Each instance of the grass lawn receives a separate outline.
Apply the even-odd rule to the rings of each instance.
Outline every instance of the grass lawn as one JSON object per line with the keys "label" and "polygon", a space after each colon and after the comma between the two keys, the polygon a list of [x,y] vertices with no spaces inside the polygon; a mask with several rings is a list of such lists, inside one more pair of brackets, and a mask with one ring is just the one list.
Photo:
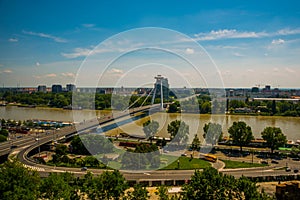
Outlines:
{"label": "grass lawn", "polygon": [[225,164],[225,169],[243,168],[259,167],[269,166],[267,164],[253,163],[244,162],[236,161],[226,160],[222,160]]}
{"label": "grass lawn", "polygon": [[201,169],[206,168],[211,166],[211,164],[207,161],[202,160],[197,158],[191,159],[188,157],[181,156],[172,163],[169,165],[161,169],[164,170],[173,170],[178,169],[178,161],[176,160],[179,160],[179,169],[182,170],[186,170]]}

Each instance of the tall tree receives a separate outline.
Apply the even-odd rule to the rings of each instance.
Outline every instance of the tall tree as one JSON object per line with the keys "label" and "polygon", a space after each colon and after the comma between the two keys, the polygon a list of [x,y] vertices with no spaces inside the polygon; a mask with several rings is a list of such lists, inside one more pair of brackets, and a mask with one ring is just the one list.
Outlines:
{"label": "tall tree", "polygon": [[214,145],[219,141],[221,141],[223,136],[222,130],[222,126],[221,125],[217,123],[213,123],[209,122],[209,123],[204,125],[203,130],[204,131],[203,138],[205,138],[206,143],[209,144]]}
{"label": "tall tree", "polygon": [[0,166],[0,199],[13,200],[18,199],[29,200],[34,199],[38,199],[38,187],[40,180],[40,179],[37,173],[26,168],[19,161],[13,160],[12,162],[8,161],[4,163],[4,164]]}
{"label": "tall tree", "polygon": [[154,193],[159,196],[159,200],[169,200],[168,191],[168,190],[167,186],[163,185],[162,185],[158,187],[156,192]]}
{"label": "tall tree", "polygon": [[120,199],[123,195],[124,197],[125,190],[128,189],[128,185],[125,179],[119,171],[115,170],[111,172],[109,171],[104,171],[102,174],[95,177],[90,173],[86,174],[84,178],[83,188],[83,192],[84,192],[88,195],[89,199],[102,199],[100,200]]}
{"label": "tall tree", "polygon": [[145,200],[149,199],[149,193],[146,188],[139,184],[135,184],[133,188],[134,190],[132,192],[128,192],[127,194],[129,198],[127,199],[134,200]]}
{"label": "tall tree", "polygon": [[184,121],[178,120],[174,120],[176,121],[173,121],[169,124],[167,129],[168,133],[170,133],[173,140],[173,141],[178,143],[178,145],[184,143],[188,141],[189,131],[189,127]]}
{"label": "tall tree", "polygon": [[237,122],[233,122],[233,124],[230,128],[229,126],[228,132],[234,143],[240,146],[240,150],[242,153],[242,147],[250,143],[251,140],[254,139],[252,132],[251,127],[246,124],[245,122],[241,121]]}
{"label": "tall tree", "polygon": [[178,105],[175,103],[173,103],[169,105],[168,109],[168,113],[175,113],[179,111]]}
{"label": "tall tree", "polygon": [[256,183],[251,181],[247,178],[243,177],[236,179],[231,175],[224,175],[213,168],[206,168],[203,172],[195,171],[194,175],[192,175],[190,183],[183,186],[182,190],[181,199],[186,200],[192,199],[199,200],[205,199],[210,200],[234,199],[264,200],[271,199],[264,193],[260,193],[257,188]]}
{"label": "tall tree", "polygon": [[194,139],[193,139],[191,148],[194,150],[197,150],[200,146],[201,143],[197,134],[195,134]]}
{"label": "tall tree", "polygon": [[147,139],[148,139],[154,136],[157,132],[159,127],[159,123],[156,121],[152,120],[152,121],[149,120],[144,123],[143,124],[143,130],[145,134]]}
{"label": "tall tree", "polygon": [[267,146],[271,149],[271,153],[273,153],[273,151],[279,147],[284,146],[282,145],[286,144],[287,140],[286,136],[282,133],[281,129],[276,127],[266,127],[261,133],[263,139],[266,140]]}
{"label": "tall tree", "polygon": [[78,199],[81,198],[77,195],[77,191],[71,186],[71,182],[73,182],[74,178],[72,174],[68,173],[56,174],[58,173],[50,173],[50,174],[47,178],[43,179],[41,184],[40,187],[41,194],[41,198],[52,199],[74,199],[76,195]]}

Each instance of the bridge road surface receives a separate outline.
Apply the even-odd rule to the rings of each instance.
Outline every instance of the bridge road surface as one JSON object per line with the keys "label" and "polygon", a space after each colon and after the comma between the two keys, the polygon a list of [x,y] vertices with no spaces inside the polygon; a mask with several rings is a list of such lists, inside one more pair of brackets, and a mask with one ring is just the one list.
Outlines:
{"label": "bridge road surface", "polygon": [[[45,133],[39,133],[38,136],[31,135],[22,137],[23,138],[17,138],[13,140],[0,143],[0,156],[6,155],[10,153],[13,149],[17,148],[21,148],[28,145],[32,145],[36,143],[36,138],[39,137],[39,141],[40,141],[46,138],[48,139],[48,142],[61,138],[71,134],[76,134],[78,128],[80,130],[79,131],[91,129],[96,128],[99,124],[102,125],[112,121],[120,120],[125,117],[130,117],[129,113],[131,114],[144,111],[149,109],[150,108],[154,110],[160,107],[157,104],[155,105],[150,105],[137,108],[130,109],[129,112],[122,112],[114,113],[114,115],[110,115],[99,118],[101,119],[95,120],[96,119],[90,120],[86,120],[85,122],[81,122],[80,124],[75,127],[75,126],[61,128],[60,130],[54,130],[56,131],[49,134]],[[47,143],[47,142],[43,143],[43,144]]]}

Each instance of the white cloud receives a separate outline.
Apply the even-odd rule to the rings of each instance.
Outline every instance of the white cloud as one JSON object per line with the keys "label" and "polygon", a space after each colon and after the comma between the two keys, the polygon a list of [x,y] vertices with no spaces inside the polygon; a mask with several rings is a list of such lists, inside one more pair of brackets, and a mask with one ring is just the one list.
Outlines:
{"label": "white cloud", "polygon": [[75,76],[75,74],[71,72],[67,72],[65,73],[61,73],[62,76],[66,77],[70,77],[74,78]]}
{"label": "white cloud", "polygon": [[123,70],[114,68],[112,68],[112,69],[108,71],[108,73],[113,74],[122,74],[123,72]]}
{"label": "white cloud", "polygon": [[37,79],[41,79],[42,77],[37,75],[33,75],[33,78]]}
{"label": "white cloud", "polygon": [[281,39],[277,39],[279,40],[272,40],[271,44],[276,45],[280,45],[285,43],[285,40]]}
{"label": "white cloud", "polygon": [[12,73],[12,70],[8,69],[4,70],[1,72],[4,73],[8,74]]}
{"label": "white cloud", "polygon": [[36,36],[44,38],[52,39],[54,41],[59,43],[63,43],[67,42],[67,40],[59,37],[54,36],[49,34],[43,33],[34,32],[30,31],[24,31],[23,29],[23,33],[29,35]]}
{"label": "white cloud", "polygon": [[38,62],[37,61],[35,65],[38,67],[40,66],[40,63]]}
{"label": "white cloud", "polygon": [[243,57],[246,56],[237,52],[234,52],[233,55],[237,57]]}
{"label": "white cloud", "polygon": [[94,49],[96,50],[85,48],[76,48],[75,47],[74,52],[70,53],[61,53],[61,55],[67,58],[73,58],[82,57],[90,55],[93,55],[99,53],[111,52],[113,50],[107,49]]}
{"label": "white cloud", "polygon": [[92,28],[96,26],[95,24],[82,24],[83,27],[88,28]]}
{"label": "white cloud", "polygon": [[254,72],[254,70],[252,69],[247,69],[247,72],[250,73]]}
{"label": "white cloud", "polygon": [[273,67],[273,72],[279,72],[279,68],[275,67],[274,69]]}
{"label": "white cloud", "polygon": [[290,68],[286,67],[285,70],[290,73],[295,73],[295,70],[294,70]]}
{"label": "white cloud", "polygon": [[50,78],[57,77],[57,75],[53,73],[49,73],[51,74],[47,74],[44,76]]}
{"label": "white cloud", "polygon": [[11,42],[18,42],[18,39],[16,38],[9,38],[8,41]]}
{"label": "white cloud", "polygon": [[277,35],[289,35],[300,34],[300,29],[299,28],[297,29],[293,29],[285,28],[287,29],[282,29],[278,31],[277,30]]}
{"label": "white cloud", "polygon": [[83,48],[75,48],[73,53],[61,53],[61,55],[67,58],[75,58],[84,56],[88,56],[91,52],[92,51],[91,49]]}
{"label": "white cloud", "polygon": [[117,52],[121,52],[126,50],[124,49],[118,48],[120,49],[110,48],[104,49],[98,48],[94,49],[90,48],[75,48],[72,53],[61,53],[62,56],[66,58],[73,58],[84,57],[90,55],[92,55],[100,53]]}
{"label": "white cloud", "polygon": [[224,29],[222,30],[216,30],[218,31],[212,30],[211,32],[207,33],[199,33],[194,35],[195,37],[194,39],[198,41],[213,40],[223,39],[234,38],[257,38],[262,37],[267,35],[267,33],[263,32],[252,32],[244,31],[242,32],[235,29]]}
{"label": "white cloud", "polygon": [[300,34],[300,29],[298,28],[296,29],[281,29],[275,32],[265,32],[245,31],[241,31],[234,29],[227,29],[213,30],[207,33],[203,33],[194,34],[194,40],[199,41],[219,40],[220,39],[232,39],[237,38],[235,39],[248,38],[260,38],[264,37],[281,36]]}
{"label": "white cloud", "polygon": [[190,48],[186,48],[185,53],[188,54],[194,54],[194,49]]}

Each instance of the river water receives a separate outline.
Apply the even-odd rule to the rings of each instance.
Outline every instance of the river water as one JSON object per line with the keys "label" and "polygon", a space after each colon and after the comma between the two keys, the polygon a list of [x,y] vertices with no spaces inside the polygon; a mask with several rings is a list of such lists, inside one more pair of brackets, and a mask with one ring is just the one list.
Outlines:
{"label": "river water", "polygon": [[[250,126],[255,137],[260,137],[260,134],[265,127],[269,126],[276,127],[280,127],[284,134],[286,134],[289,140],[300,140],[300,117],[261,116],[229,115],[220,115],[178,114],[156,113],[150,116],[119,127],[109,131],[112,134],[118,134],[122,132],[133,133],[131,134],[143,135],[142,124],[150,118],[159,122],[160,125],[159,134],[164,137],[168,137],[167,130],[167,125],[172,121],[176,119],[180,119],[184,121],[189,125],[190,129],[191,139],[196,133],[202,139],[204,123],[215,122],[222,124],[223,131],[224,135],[227,135],[227,129],[231,126],[234,121],[244,121]],[[11,106],[7,106],[5,107],[0,107],[0,118],[18,120],[37,119],[63,121],[73,121],[73,112],[77,115],[76,120],[81,121],[109,114],[109,111],[76,110],[75,111],[59,109],[39,108],[26,108]]]}

